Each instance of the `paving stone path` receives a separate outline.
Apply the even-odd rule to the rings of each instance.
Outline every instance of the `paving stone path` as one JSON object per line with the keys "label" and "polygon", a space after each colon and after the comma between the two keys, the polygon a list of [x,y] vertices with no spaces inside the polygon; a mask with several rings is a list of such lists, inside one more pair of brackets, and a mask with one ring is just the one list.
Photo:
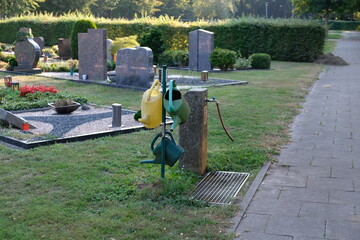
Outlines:
{"label": "paving stone path", "polygon": [[236,230],[239,240],[317,240],[321,239],[334,240],[360,240],[360,234],[360,32],[345,32],[343,38],[338,42],[334,54],[349,62],[350,66],[325,66],[319,80],[315,84],[303,106],[303,111],[297,117],[292,127],[292,141],[281,152],[278,163],[271,167],[246,211],[244,216]]}

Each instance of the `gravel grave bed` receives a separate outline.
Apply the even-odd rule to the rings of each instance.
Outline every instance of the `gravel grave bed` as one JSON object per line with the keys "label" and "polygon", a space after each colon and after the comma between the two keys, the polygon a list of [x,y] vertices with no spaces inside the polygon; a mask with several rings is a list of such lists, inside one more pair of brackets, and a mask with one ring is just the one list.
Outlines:
{"label": "gravel grave bed", "polygon": [[54,109],[49,109],[40,111],[18,112],[14,112],[15,115],[23,118],[37,128],[26,131],[15,129],[2,129],[3,134],[23,141],[30,142],[52,139],[73,137],[83,135],[91,134],[108,131],[118,131],[130,128],[142,128],[143,124],[134,120],[135,111],[123,109],[122,108],[121,127],[111,127],[112,123],[112,107],[96,107],[90,106],[90,110],[83,110],[80,108],[70,114],[57,114]]}

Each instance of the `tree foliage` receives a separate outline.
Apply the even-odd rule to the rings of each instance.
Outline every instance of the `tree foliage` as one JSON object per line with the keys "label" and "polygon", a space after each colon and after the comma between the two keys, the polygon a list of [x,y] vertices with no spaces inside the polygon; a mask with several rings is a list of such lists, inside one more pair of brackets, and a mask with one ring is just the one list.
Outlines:
{"label": "tree foliage", "polygon": [[228,18],[232,17],[234,15],[236,7],[235,8],[234,0],[194,0],[193,5],[193,7],[196,17],[211,20],[215,18],[221,19]]}
{"label": "tree foliage", "polygon": [[29,11],[34,10],[39,7],[39,2],[42,2],[46,0],[10,0],[12,1],[6,0],[0,0],[0,18],[9,17],[23,13]]}

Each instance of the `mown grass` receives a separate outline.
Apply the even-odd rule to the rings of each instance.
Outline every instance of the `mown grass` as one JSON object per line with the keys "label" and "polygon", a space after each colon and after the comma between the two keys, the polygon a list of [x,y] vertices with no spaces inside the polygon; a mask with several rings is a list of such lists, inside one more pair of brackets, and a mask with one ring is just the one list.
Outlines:
{"label": "mown grass", "polygon": [[[236,206],[218,207],[196,202],[189,198],[190,194],[200,177],[176,167],[166,169],[166,178],[163,182],[160,178],[160,167],[156,165],[139,165],[140,160],[153,158],[148,144],[159,130],[153,130],[68,144],[59,144],[28,150],[17,150],[0,145],[0,239],[191,239],[232,239],[233,235],[225,234],[224,229],[230,224],[229,219],[238,210]],[[272,71],[242,71],[222,73],[211,73],[210,77],[249,81],[249,85],[213,88],[209,88],[209,97],[214,96],[219,100],[225,124],[236,142],[230,142],[223,131],[213,104],[209,103],[208,166],[209,171],[221,170],[255,172],[278,151],[288,139],[287,126],[298,112],[299,106],[323,66],[309,63],[272,62]],[[62,92],[86,96],[91,102],[102,105],[109,105],[115,102],[121,103],[126,108],[137,110],[140,106],[141,92],[100,86],[79,84],[67,81],[33,76],[13,76],[14,81],[18,81],[22,84],[37,84],[53,85]],[[6,74],[0,73],[1,78]]]}

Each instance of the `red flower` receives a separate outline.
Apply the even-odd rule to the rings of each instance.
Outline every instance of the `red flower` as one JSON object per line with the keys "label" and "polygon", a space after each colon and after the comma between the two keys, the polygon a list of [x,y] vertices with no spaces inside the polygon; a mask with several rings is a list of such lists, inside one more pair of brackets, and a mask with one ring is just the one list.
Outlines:
{"label": "red flower", "polygon": [[20,96],[26,96],[27,94],[31,94],[37,92],[37,91],[44,92],[54,93],[58,93],[58,90],[56,89],[52,86],[47,87],[43,85],[39,84],[36,87],[35,85],[31,86],[32,87],[26,85],[20,88]]}

